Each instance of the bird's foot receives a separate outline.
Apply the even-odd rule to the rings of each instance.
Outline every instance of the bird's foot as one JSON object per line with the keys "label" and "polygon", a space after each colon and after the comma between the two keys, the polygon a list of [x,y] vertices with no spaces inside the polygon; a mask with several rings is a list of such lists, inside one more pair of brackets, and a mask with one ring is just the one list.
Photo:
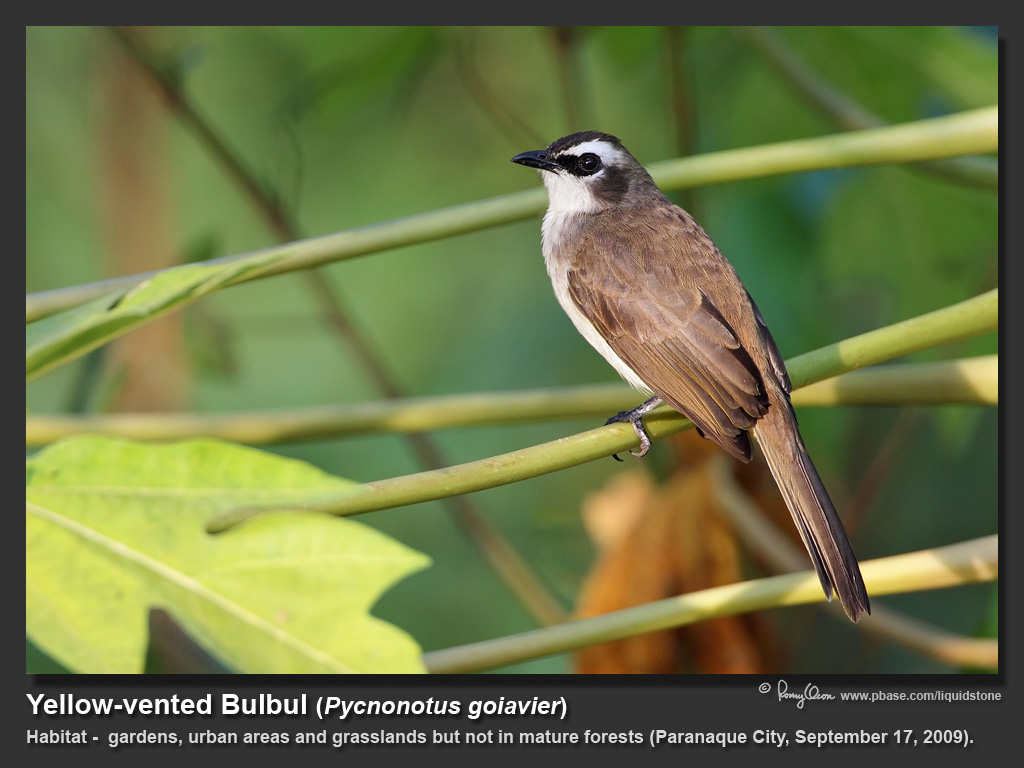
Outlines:
{"label": "bird's foot", "polygon": [[[642,417],[662,402],[660,397],[654,396],[632,410],[622,411],[608,419],[604,424],[621,423],[630,423],[638,437],[640,442],[640,451],[629,450],[631,454],[639,458],[645,456],[651,446],[651,441],[642,422]],[[613,454],[613,458],[617,461],[622,461],[617,454]]]}

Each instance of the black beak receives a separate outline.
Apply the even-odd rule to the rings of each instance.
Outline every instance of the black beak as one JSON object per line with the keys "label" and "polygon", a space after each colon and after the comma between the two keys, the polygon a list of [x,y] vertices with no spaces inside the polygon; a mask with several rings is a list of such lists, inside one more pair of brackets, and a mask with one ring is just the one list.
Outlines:
{"label": "black beak", "polygon": [[547,150],[538,150],[521,153],[512,158],[511,161],[522,165],[552,172],[561,170],[561,166],[557,163],[548,159]]}

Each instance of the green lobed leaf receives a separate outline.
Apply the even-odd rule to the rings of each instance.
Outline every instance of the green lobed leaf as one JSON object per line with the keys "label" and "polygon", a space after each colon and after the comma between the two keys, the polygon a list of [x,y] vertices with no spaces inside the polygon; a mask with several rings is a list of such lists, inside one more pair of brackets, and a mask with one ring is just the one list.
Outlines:
{"label": "green lobed leaf", "polygon": [[155,446],[99,436],[81,436],[58,442],[27,461],[26,580],[26,628],[33,642],[68,668],[83,673],[140,672],[144,663],[147,611],[153,606],[165,607],[194,638],[229,667],[242,672],[287,673],[334,672],[422,672],[420,647],[403,631],[368,614],[370,607],[391,584],[429,564],[427,557],[362,524],[301,510],[265,516],[224,535],[210,536],[203,531],[211,514],[241,504],[304,504],[316,497],[359,487],[296,460],[205,438]]}

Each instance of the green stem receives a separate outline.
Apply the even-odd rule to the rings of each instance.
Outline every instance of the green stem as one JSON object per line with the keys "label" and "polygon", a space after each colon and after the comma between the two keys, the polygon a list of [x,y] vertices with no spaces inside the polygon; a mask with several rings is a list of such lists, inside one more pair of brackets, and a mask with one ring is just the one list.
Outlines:
{"label": "green stem", "polygon": [[[575,466],[635,447],[638,439],[630,425],[617,423],[568,437],[501,455],[456,466],[367,483],[358,490],[341,498],[324,500],[306,507],[334,515],[346,516],[422,502],[497,487]],[[955,305],[855,337],[795,358],[787,363],[794,385],[800,386],[937,345],[998,329],[998,289],[989,292]],[[658,408],[644,419],[651,438],[660,438],[692,426],[684,417],[666,408]],[[212,532],[221,531],[268,509],[240,508],[215,517],[207,528]]]}
{"label": "green stem", "polygon": [[[26,417],[26,446],[41,446],[80,433],[103,434],[138,440],[175,440],[202,436],[253,445],[285,443],[381,432],[419,432],[456,427],[487,426],[584,418],[600,418],[635,405],[636,393],[625,384],[601,384],[575,387],[521,391],[465,394],[222,414],[180,413],[36,414]],[[893,364],[844,374],[799,389],[792,395],[795,406],[965,404],[993,405],[998,403],[998,355],[925,363]]]}
{"label": "green stem", "polygon": [[998,107],[992,106],[938,118],[827,136],[711,153],[653,164],[648,168],[660,186],[667,191],[684,187],[812,170],[882,164],[916,162],[998,151]]}
{"label": "green stem", "polygon": [[998,288],[967,300],[923,315],[868,332],[796,357],[787,363],[794,389],[844,373],[942,344],[953,342],[998,329]]}
{"label": "green stem", "polygon": [[[787,82],[813,106],[825,114],[844,130],[860,130],[887,125],[884,120],[835,88],[802,60],[793,49],[785,44],[779,35],[765,27],[741,27],[740,30],[769,63],[777,69]],[[951,159],[920,163],[918,167],[956,182],[970,184],[994,190],[998,188],[998,164],[993,158],[961,157]]]}
{"label": "green stem", "polygon": [[[998,151],[998,107],[989,107],[948,116],[851,133],[791,141],[749,148],[723,151],[652,164],[649,169],[660,186],[667,191],[689,187],[794,172],[863,165],[909,162]],[[220,258],[203,263],[220,263],[272,256],[270,263],[243,274],[227,285],[318,266],[340,260],[470,232],[537,216],[544,210],[546,199],[543,189],[539,188],[430,212],[334,234],[303,240],[251,253]],[[28,323],[103,295],[123,292],[152,275],[146,273],[27,295],[26,316]]]}
{"label": "green stem", "polygon": [[[824,600],[817,578],[810,571],[766,578],[708,589],[542,629],[424,654],[424,661],[429,671],[436,673],[466,673],[501,666],[654,631],[688,625],[710,618],[733,615],[753,610],[811,603]],[[998,579],[998,537],[993,535],[949,546],[872,560],[860,564],[864,580],[872,596],[918,591]]]}

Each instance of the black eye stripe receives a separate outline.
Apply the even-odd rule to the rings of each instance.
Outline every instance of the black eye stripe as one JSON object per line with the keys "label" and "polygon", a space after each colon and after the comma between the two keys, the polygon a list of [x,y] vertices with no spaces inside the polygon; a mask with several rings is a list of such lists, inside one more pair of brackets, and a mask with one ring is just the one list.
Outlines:
{"label": "black eye stripe", "polygon": [[600,157],[593,153],[586,153],[579,156],[567,155],[559,158],[559,162],[566,171],[573,175],[580,177],[592,175],[600,171],[604,167]]}

